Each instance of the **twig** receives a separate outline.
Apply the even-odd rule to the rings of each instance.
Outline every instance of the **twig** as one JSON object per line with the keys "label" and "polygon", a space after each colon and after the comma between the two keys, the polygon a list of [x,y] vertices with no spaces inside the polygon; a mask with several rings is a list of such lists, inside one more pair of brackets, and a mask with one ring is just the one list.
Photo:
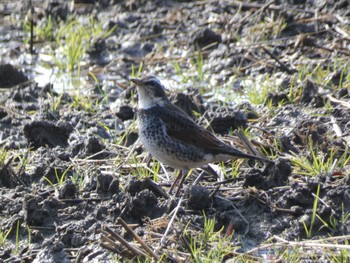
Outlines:
{"label": "twig", "polygon": [[160,241],[160,245],[163,246],[167,235],[170,230],[171,227],[173,223],[178,211],[181,206],[181,204],[183,199],[182,196],[179,200],[178,204],[174,210],[174,212],[171,218],[165,231],[163,236]]}
{"label": "twig", "polygon": [[337,103],[341,105],[350,109],[350,103],[337,99],[333,97],[329,94],[327,94],[326,97],[331,101],[335,103]]}
{"label": "twig", "polygon": [[107,238],[108,233],[106,231],[102,230],[101,233],[102,233],[101,238],[102,241],[105,241],[100,243],[100,246],[114,253],[120,254],[121,255],[125,258],[129,258],[130,259],[136,256],[134,254],[126,249],[123,249],[123,247],[115,242],[115,241],[108,237]]}
{"label": "twig", "polygon": [[113,230],[107,226],[105,226],[105,228],[106,230],[107,231],[101,230],[102,233],[106,234],[106,231],[110,234],[110,235],[116,239],[130,251],[135,255],[138,256],[144,257],[144,258],[148,256],[144,253],[144,252],[133,246],[127,241],[117,233]]}
{"label": "twig", "polygon": [[[298,210],[282,208],[276,206],[274,203],[262,200],[260,197],[255,196],[256,199],[261,203],[269,207],[273,212],[277,212],[288,213],[294,215],[298,214],[299,213]],[[264,192],[265,194],[267,193],[265,192]]]}
{"label": "twig", "polygon": [[[241,7],[244,9],[253,9],[264,8],[277,11],[283,11],[285,10],[285,6],[267,5],[265,4],[249,3],[237,1],[229,1],[230,4],[237,7]],[[290,8],[288,8],[288,11],[292,12],[303,13],[309,13],[314,14],[315,12],[314,10],[308,9]]]}
{"label": "twig", "polygon": [[159,184],[155,183],[154,181],[147,177],[146,176],[146,180],[151,187],[154,191],[162,196],[167,199],[171,198],[170,197],[162,188]]}
{"label": "twig", "polygon": [[328,175],[329,178],[332,177],[332,176],[334,172],[335,167],[338,162],[338,159],[335,159],[332,165]]}
{"label": "twig", "polygon": [[57,228],[53,227],[48,227],[40,226],[28,225],[28,228],[29,226],[31,230],[37,229],[44,230],[54,230]]}
{"label": "twig", "polygon": [[293,70],[291,70],[281,61],[272,53],[264,47],[260,47],[272,58],[281,66],[282,70],[286,71],[289,75],[290,74],[294,73]]}
{"label": "twig", "polygon": [[[105,248],[115,253],[120,253],[119,249],[118,249],[119,247],[113,240],[108,237],[107,238],[108,233],[102,230],[101,233],[104,235],[101,235],[101,240],[104,241],[100,245]],[[107,243],[104,243],[105,242]]]}
{"label": "twig", "polygon": [[315,240],[309,240],[308,242],[312,243],[313,242],[318,242],[316,243],[320,242],[335,241],[343,240],[344,241],[348,241],[350,239],[350,235],[344,235],[342,236],[333,236],[321,239]]}
{"label": "twig", "polygon": [[154,252],[137,234],[128,226],[124,220],[119,217],[117,220],[128,233],[132,235],[137,242],[139,242],[142,247],[156,260],[160,259],[158,258],[160,257],[156,254]]}
{"label": "twig", "polygon": [[168,181],[170,181],[170,177],[166,169],[163,164],[163,163],[160,162],[160,165],[164,173],[167,180]]}
{"label": "twig", "polygon": [[334,29],[337,33],[341,35],[348,40],[350,40],[350,35],[346,32],[337,26],[335,26]]}
{"label": "twig", "polygon": [[266,250],[267,248],[276,247],[286,246],[291,247],[308,247],[313,248],[317,247],[322,248],[345,249],[350,249],[350,245],[329,244],[323,243],[318,243],[323,241],[325,240],[305,241],[295,242],[286,240],[277,236],[274,236],[270,238],[265,242],[272,242],[276,240],[281,242],[267,244],[254,248],[244,253],[243,255],[249,255],[260,250]]}
{"label": "twig", "polygon": [[332,115],[331,117],[331,121],[333,129],[337,137],[342,137],[343,133],[341,129],[337,123],[335,118]]}
{"label": "twig", "polygon": [[[313,242],[307,241],[301,241],[297,242],[293,241],[288,241],[279,237],[275,236],[274,237],[275,239],[280,241],[283,243],[279,245],[286,245],[294,247],[311,247],[328,248],[341,249],[345,249],[350,250],[350,245],[333,244],[323,243],[317,242],[317,240]],[[274,243],[277,244],[279,243]]]}
{"label": "twig", "polygon": [[319,10],[317,7],[316,10],[314,14],[315,22],[315,31],[318,32],[319,30],[319,25],[318,20],[319,14]]}

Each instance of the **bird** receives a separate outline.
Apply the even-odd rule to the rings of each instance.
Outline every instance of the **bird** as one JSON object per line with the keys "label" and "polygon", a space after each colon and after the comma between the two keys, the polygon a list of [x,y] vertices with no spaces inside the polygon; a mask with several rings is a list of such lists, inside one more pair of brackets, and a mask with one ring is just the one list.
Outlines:
{"label": "bird", "polygon": [[158,161],[168,166],[181,171],[188,171],[194,168],[198,168],[207,169],[209,163],[239,158],[253,159],[263,161],[268,161],[267,159],[245,153],[225,143],[208,130],[199,125],[186,113],[180,108],[170,102],[165,92],[165,88],[158,78],[152,75],[147,75],[140,78],[131,78],[131,80],[136,86],[138,95],[137,116],[137,122],[139,138],[145,149]]}

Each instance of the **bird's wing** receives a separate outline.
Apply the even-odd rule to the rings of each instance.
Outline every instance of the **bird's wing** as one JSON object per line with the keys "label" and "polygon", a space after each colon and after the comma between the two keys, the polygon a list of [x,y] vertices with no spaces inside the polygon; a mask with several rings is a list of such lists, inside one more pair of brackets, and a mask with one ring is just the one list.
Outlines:
{"label": "bird's wing", "polygon": [[214,135],[209,131],[198,125],[184,112],[179,108],[173,105],[169,107],[165,107],[158,111],[158,115],[165,125],[166,126],[167,134],[172,138],[194,146],[208,151],[214,154],[217,153],[227,154],[245,158],[249,158],[251,156],[244,153],[226,144],[220,140]]}

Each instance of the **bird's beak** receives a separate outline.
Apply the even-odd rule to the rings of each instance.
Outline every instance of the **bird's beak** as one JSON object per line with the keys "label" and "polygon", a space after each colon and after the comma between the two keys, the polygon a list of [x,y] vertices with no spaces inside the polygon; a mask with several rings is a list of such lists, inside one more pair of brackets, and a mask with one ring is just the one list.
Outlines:
{"label": "bird's beak", "polygon": [[138,78],[131,78],[131,81],[138,86],[142,86],[142,81]]}

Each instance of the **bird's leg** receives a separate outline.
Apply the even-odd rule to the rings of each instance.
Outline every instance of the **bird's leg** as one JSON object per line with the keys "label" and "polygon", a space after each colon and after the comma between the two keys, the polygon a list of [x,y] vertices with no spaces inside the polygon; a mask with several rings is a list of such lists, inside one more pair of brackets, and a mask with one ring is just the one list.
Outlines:
{"label": "bird's leg", "polygon": [[178,188],[176,192],[175,197],[178,197],[179,194],[184,182],[187,177],[188,173],[188,171],[183,171],[183,170],[181,171],[182,175],[181,180],[179,184]]}
{"label": "bird's leg", "polygon": [[181,177],[182,179],[182,172],[184,171],[180,170],[177,176],[173,182],[169,190],[169,194],[171,194],[175,186],[179,180]]}

